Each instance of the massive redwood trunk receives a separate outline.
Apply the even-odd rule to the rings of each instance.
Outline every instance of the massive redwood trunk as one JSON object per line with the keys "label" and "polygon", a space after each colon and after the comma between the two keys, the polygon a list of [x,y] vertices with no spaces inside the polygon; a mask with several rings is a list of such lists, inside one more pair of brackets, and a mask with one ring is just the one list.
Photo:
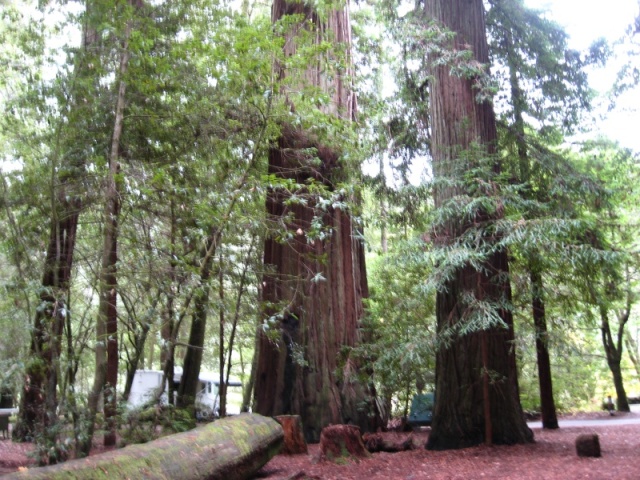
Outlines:
{"label": "massive redwood trunk", "polygon": [[[329,206],[323,211],[313,208],[318,197],[311,196],[306,205],[298,203],[288,204],[289,194],[279,189],[271,189],[267,198],[267,214],[278,225],[286,224],[287,232],[266,238],[264,256],[263,299],[267,316],[272,320],[264,324],[276,335],[268,335],[269,331],[259,333],[257,372],[255,380],[255,412],[270,416],[288,414],[301,415],[306,441],[317,442],[324,425],[352,422],[367,431],[373,427],[367,402],[367,383],[359,377],[359,366],[349,353],[349,348],[360,344],[360,322],[363,312],[362,298],[367,295],[363,247],[350,212],[346,208]],[[350,25],[347,7],[331,11],[321,18],[308,4],[275,0],[273,6],[273,20],[277,21],[286,14],[302,14],[304,18],[299,25],[299,29],[313,29],[317,42],[329,40],[340,47],[327,55],[343,63],[343,69],[327,74],[331,67],[323,61],[311,62],[299,81],[305,85],[315,85],[330,96],[331,103],[323,109],[348,121],[354,117],[355,101],[344,74],[349,72]],[[293,179],[303,184],[310,179],[322,182],[331,192],[341,175],[338,146],[321,144],[307,132],[284,125],[280,141],[269,153],[269,172],[281,178]],[[320,216],[328,234],[325,238],[311,238],[307,236],[315,216]],[[284,46],[286,55],[295,54],[296,36],[291,34]],[[284,68],[278,72],[283,79],[290,74]]]}
{"label": "massive redwood trunk", "polygon": [[[503,249],[487,249],[488,253],[480,269],[469,265],[457,268],[437,294],[437,321],[442,340],[436,363],[436,400],[432,428],[427,447],[433,449],[458,448],[484,443],[512,444],[532,441],[533,436],[524,419],[519,399],[514,347],[513,319],[509,310],[500,306],[510,303],[511,293],[508,278],[507,252]],[[451,178],[461,180],[462,173],[480,165],[480,155],[495,153],[496,129],[493,108],[489,102],[477,100],[472,78],[451,75],[451,65],[433,67],[433,80],[430,85],[433,166],[436,180]],[[476,62],[488,64],[483,4],[481,0],[426,0],[426,14],[456,34],[449,47],[458,50],[472,49]],[[490,225],[496,215],[480,210],[471,219],[453,218],[437,232],[437,239],[445,245],[453,244],[468,228],[482,228]],[[492,303],[503,323],[472,328],[466,323],[480,306]],[[440,184],[435,193],[436,206],[441,207],[458,195],[473,195],[461,186],[453,187]],[[485,246],[497,242],[486,230],[478,241]],[[466,328],[473,333],[460,332]]]}

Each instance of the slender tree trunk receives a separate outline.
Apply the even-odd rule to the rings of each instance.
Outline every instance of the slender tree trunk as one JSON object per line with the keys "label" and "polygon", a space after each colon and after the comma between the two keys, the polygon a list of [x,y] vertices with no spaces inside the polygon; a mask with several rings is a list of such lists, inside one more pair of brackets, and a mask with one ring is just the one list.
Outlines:
{"label": "slender tree trunk", "polygon": [[[111,214],[109,240],[110,245],[107,254],[107,267],[104,278],[106,288],[110,289],[103,292],[106,299],[105,313],[106,327],[106,352],[107,360],[106,364],[104,414],[106,425],[106,431],[104,437],[104,446],[115,446],[116,438],[116,428],[117,400],[116,395],[118,376],[118,365],[119,361],[118,348],[117,288],[117,271],[116,273],[118,234],[118,224],[120,208],[120,193],[117,187],[118,179],[113,179],[115,189],[109,192],[115,196],[109,199]],[[107,239],[105,234],[105,247],[107,247]],[[115,172],[117,176],[117,167]]]}
{"label": "slender tree trunk", "polygon": [[[247,254],[243,267],[238,288],[235,305],[235,312],[232,322],[227,351],[226,370],[226,374],[220,376],[220,416],[226,416],[227,389],[232,365],[232,359],[237,329],[240,318],[241,304],[245,289],[248,271],[256,240],[256,236],[253,236]],[[220,365],[220,371],[224,372],[225,363],[221,360]],[[221,340],[220,345],[224,345]],[[250,395],[246,398],[251,399]],[[244,404],[244,396],[243,398],[243,406]],[[254,356],[257,357],[254,351]]]}
{"label": "slender tree trunk", "polygon": [[[83,206],[83,193],[78,186],[84,173],[85,158],[69,156],[73,158],[60,169],[58,164],[51,168],[51,198],[52,218],[39,297],[39,305],[36,311],[31,337],[29,359],[25,366],[25,377],[17,423],[13,432],[13,438],[19,441],[32,441],[39,436],[55,446],[56,442],[53,426],[57,423],[57,389],[59,370],[58,364],[61,348],[61,336],[66,318],[69,314],[68,295],[79,216]],[[83,47],[76,66],[76,75],[86,80],[88,72],[84,55],[96,39],[95,32],[90,26],[84,25]],[[82,115],[80,104],[87,101],[79,91],[74,90],[73,113],[77,116]],[[53,158],[62,158],[60,151],[62,147],[58,142],[55,146]],[[53,453],[51,461],[56,461]]]}
{"label": "slender tree trunk", "polygon": [[[536,347],[542,422],[543,428],[550,429],[558,429],[558,423],[553,392],[548,343],[548,337],[544,296],[544,290],[542,276],[537,265],[539,255],[535,252],[527,252],[528,259],[527,268],[530,277],[532,314],[536,336]],[[523,113],[526,107],[526,101],[519,81],[517,64],[509,56],[508,60],[514,121],[513,128],[515,132],[520,175],[520,180],[526,186],[523,194],[528,198],[532,197],[530,161],[527,144],[525,140],[525,125]],[[506,40],[510,45],[506,50],[513,51],[511,32],[506,32]]]}
{"label": "slender tree trunk", "polygon": [[625,337],[625,345],[627,349],[627,352],[636,372],[637,375],[640,379],[640,364],[637,353],[638,351],[638,346],[636,342],[630,334],[626,334]]}
{"label": "slender tree trunk", "polygon": [[226,321],[224,299],[225,295],[224,288],[224,258],[221,253],[219,264],[219,282],[218,286],[219,304],[219,356],[218,360],[219,364],[219,385],[218,389],[219,405],[219,414],[222,418],[226,416],[226,399],[227,386],[225,382],[225,352],[224,348],[225,336],[225,325]]}
{"label": "slender tree trunk", "polygon": [[[510,310],[503,308],[498,312],[506,327],[488,326],[483,330],[463,335],[456,334],[438,349],[436,365],[436,385],[437,397],[432,428],[427,447],[431,449],[461,448],[489,441],[495,445],[532,442],[533,434],[526,424],[520,404],[514,349],[513,321]],[[435,179],[445,179],[472,166],[473,158],[464,158],[475,144],[483,145],[489,154],[495,153],[496,129],[492,105],[488,102],[478,103],[471,79],[451,75],[449,66],[433,67],[434,78],[430,85],[433,166]],[[437,294],[436,306],[438,329],[441,334],[464,326],[468,297],[497,303],[510,303],[511,297],[506,250],[497,249],[488,255],[480,272],[469,266],[461,267]],[[472,48],[476,62],[488,65],[488,52],[482,0],[426,0],[426,14],[457,34],[452,45],[458,50]],[[438,234],[444,243],[449,242],[465,232],[467,226],[453,222]],[[439,187],[435,193],[436,206],[440,207],[456,195],[468,193],[452,188]],[[500,380],[491,381],[489,395],[484,393],[483,371]],[[493,219],[480,213],[474,222],[489,222]],[[486,347],[486,362],[482,357],[482,349]],[[487,432],[491,432],[492,440],[486,439]]]}
{"label": "slender tree trunk", "polygon": [[218,230],[213,228],[201,255],[200,278],[198,289],[194,297],[194,310],[188,344],[183,365],[183,372],[178,392],[177,406],[185,408],[194,406],[197,392],[204,345],[208,308],[209,308],[210,280],[212,270],[213,258],[220,235]]}
{"label": "slender tree trunk", "polygon": [[241,412],[248,412],[254,408],[252,400],[258,368],[258,360],[260,357],[259,351],[261,336],[261,326],[258,326],[255,338],[254,352],[252,360],[251,369],[249,379],[244,387],[242,404],[241,408]]}
{"label": "slender tree trunk", "polygon": [[621,365],[623,350],[623,344],[624,330],[630,314],[628,310],[621,314],[618,319],[618,334],[616,340],[613,339],[607,310],[605,306],[600,305],[601,323],[601,335],[608,366],[611,372],[617,397],[616,405],[618,411],[626,412],[630,412],[630,408],[623,380]]}
{"label": "slender tree trunk", "polygon": [[169,359],[169,351],[174,341],[173,334],[175,327],[175,308],[174,304],[175,298],[175,294],[174,290],[176,283],[176,247],[175,245],[177,220],[175,210],[175,201],[172,197],[170,201],[170,249],[169,273],[168,277],[169,281],[169,288],[167,292],[167,301],[165,311],[165,317],[161,327],[161,337],[163,341],[163,346],[161,352],[161,362],[163,370],[166,363]]}
{"label": "slender tree trunk", "polygon": [[114,125],[109,160],[109,170],[107,175],[105,191],[104,232],[104,242],[100,275],[98,315],[96,323],[96,360],[94,384],[88,400],[87,432],[79,454],[87,457],[91,447],[100,398],[104,399],[104,409],[107,432],[104,439],[105,445],[110,446],[115,444],[115,436],[116,394],[118,363],[117,328],[117,275],[116,270],[119,214],[120,210],[120,194],[118,185],[120,172],[120,140],[122,135],[126,102],[126,86],[125,79],[129,58],[128,42],[131,31],[131,23],[127,22],[118,72],[118,92],[116,102]]}
{"label": "slender tree trunk", "polygon": [[531,264],[529,268],[532,293],[532,311],[536,336],[536,346],[540,392],[542,427],[548,429],[556,429],[559,427],[557,417],[553,393],[550,358],[548,347],[548,335],[546,322],[545,305],[543,297],[543,288],[542,277]]}

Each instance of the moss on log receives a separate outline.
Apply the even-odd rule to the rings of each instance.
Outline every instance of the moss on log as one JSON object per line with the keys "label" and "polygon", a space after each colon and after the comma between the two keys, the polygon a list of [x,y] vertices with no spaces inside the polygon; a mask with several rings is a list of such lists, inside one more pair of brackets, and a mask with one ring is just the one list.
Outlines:
{"label": "moss on log", "polygon": [[119,479],[213,480],[218,479],[230,480],[250,478],[280,450],[283,440],[283,430],[279,423],[270,418],[248,414],[225,418],[188,432],[168,436],[146,444],[134,445],[102,454],[57,465],[32,469],[7,475],[2,479],[45,479],[49,480],[64,479],[108,480]]}

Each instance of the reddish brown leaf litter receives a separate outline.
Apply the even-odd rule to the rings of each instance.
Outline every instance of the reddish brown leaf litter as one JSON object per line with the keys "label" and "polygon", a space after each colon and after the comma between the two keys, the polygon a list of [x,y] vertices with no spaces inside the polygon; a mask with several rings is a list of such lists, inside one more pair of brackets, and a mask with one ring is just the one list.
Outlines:
{"label": "reddish brown leaf litter", "polygon": [[[630,480],[640,480],[640,425],[575,427],[548,430],[534,429],[536,443],[525,445],[488,447],[484,446],[452,451],[428,451],[423,448],[395,453],[377,452],[368,458],[339,463],[334,463],[321,458],[318,445],[310,445],[308,455],[278,455],[259,471],[256,479],[280,480],[305,479],[340,480],[402,479],[407,480],[429,479],[454,480],[480,479],[549,480],[557,479]],[[576,456],[575,439],[583,433],[598,433],[602,456],[598,458],[584,458]],[[384,435],[412,435],[414,443],[425,445],[429,431],[411,434],[399,434],[389,433]]]}
{"label": "reddish brown leaf litter", "polygon": [[[604,413],[595,415],[599,420],[602,416],[603,426],[591,427],[566,427],[552,431],[534,430],[536,443],[527,445],[487,447],[482,446],[460,450],[439,452],[427,451],[422,448],[396,453],[377,452],[368,458],[336,463],[321,459],[319,445],[309,445],[309,453],[296,455],[278,455],[260,470],[254,478],[273,480],[313,479],[330,480],[364,480],[379,479],[418,480],[422,479],[453,480],[481,479],[546,480],[562,479],[623,480],[640,480],[640,425],[608,426]],[[14,443],[9,440],[0,440],[0,475],[14,470],[29,463],[28,453],[33,447],[29,444]],[[602,456],[598,458],[583,458],[576,456],[575,439],[583,433],[598,433]],[[419,446],[426,444],[429,430],[413,434],[385,433],[396,441],[403,437],[412,437],[412,442]],[[627,415],[638,419],[638,414]],[[615,418],[625,417],[619,414]]]}

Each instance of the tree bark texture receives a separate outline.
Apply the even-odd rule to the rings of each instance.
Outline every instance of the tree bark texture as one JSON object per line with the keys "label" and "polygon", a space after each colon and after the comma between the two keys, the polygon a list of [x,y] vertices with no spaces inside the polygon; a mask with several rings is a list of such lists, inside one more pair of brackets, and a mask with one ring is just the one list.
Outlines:
{"label": "tree bark texture", "polygon": [[277,422],[282,426],[284,434],[284,445],[282,451],[285,454],[304,454],[308,453],[308,447],[304,438],[302,424],[300,417],[296,415],[283,415],[274,417]]}
{"label": "tree bark texture", "polygon": [[[502,309],[499,313],[507,328],[495,326],[465,335],[456,335],[441,346],[437,354],[436,371],[436,399],[432,430],[426,447],[432,449],[462,448],[486,442],[498,444],[513,444],[533,441],[533,434],[526,424],[520,404],[514,349],[513,319],[508,309]],[[435,179],[444,179],[453,174],[462,154],[476,144],[484,146],[489,154],[495,153],[496,131],[495,118],[492,106],[489,102],[478,103],[471,79],[450,75],[450,66],[433,67],[430,97],[431,101],[432,153]],[[512,296],[507,278],[508,270],[507,251],[495,249],[485,261],[482,269],[478,271],[470,266],[461,267],[438,293],[436,306],[438,329],[442,333],[465,321],[465,296],[471,294],[475,299],[509,302]],[[451,46],[458,50],[472,49],[475,60],[482,64],[489,64],[482,0],[426,0],[426,14],[456,34]],[[437,235],[446,243],[463,233],[469,227],[453,221]],[[435,194],[436,207],[440,207],[456,195],[467,193],[451,187],[437,187]],[[485,376],[489,372],[491,379],[487,398]],[[485,439],[485,432],[491,432],[492,439]],[[482,352],[484,347],[486,354],[484,362]],[[479,221],[491,221],[489,217]]]}
{"label": "tree bark texture", "polygon": [[326,427],[322,431],[320,441],[320,451],[327,459],[332,461],[343,460],[347,457],[362,458],[368,458],[370,454],[364,445],[360,430],[357,426],[351,425],[331,425]]}
{"label": "tree bark texture", "polygon": [[82,455],[88,455],[92,444],[95,420],[101,395],[104,400],[104,414],[107,428],[104,437],[105,446],[115,445],[116,437],[116,392],[118,369],[117,318],[117,265],[118,224],[120,209],[120,194],[118,185],[120,172],[120,145],[124,124],[124,113],[126,105],[126,87],[125,76],[127,72],[129,58],[128,43],[131,32],[131,22],[128,20],[125,30],[119,67],[117,72],[118,84],[114,121],[105,190],[103,246],[100,275],[98,316],[96,322],[96,344],[95,353],[96,361],[94,383],[88,399],[89,414],[87,432],[80,448]]}
{"label": "tree bark texture", "polygon": [[[57,394],[61,340],[65,320],[69,320],[68,290],[71,275],[79,216],[83,207],[85,163],[84,150],[78,148],[74,132],[88,130],[94,103],[93,99],[95,83],[90,80],[94,73],[91,63],[96,61],[91,48],[99,41],[95,24],[88,21],[83,24],[82,45],[76,57],[74,68],[75,76],[67,122],[70,140],[54,147],[51,181],[51,206],[52,210],[51,227],[44,266],[44,270],[30,343],[30,358],[25,367],[25,377],[18,419],[13,435],[16,440],[33,440],[43,429],[52,431],[57,419]],[[87,13],[93,9],[92,2],[86,2]],[[48,439],[55,443],[54,437]]]}
{"label": "tree bark texture", "polygon": [[[368,295],[364,259],[364,250],[350,213],[342,208],[327,208],[323,215],[323,224],[330,229],[330,238],[310,240],[306,235],[315,216],[320,214],[309,205],[287,204],[288,193],[273,188],[267,195],[267,214],[273,222],[283,224],[288,215],[292,220],[286,225],[291,238],[283,242],[271,236],[265,240],[264,261],[267,272],[264,276],[262,297],[267,316],[280,314],[274,327],[279,334],[276,339],[259,331],[257,372],[255,380],[255,412],[270,416],[288,414],[301,416],[307,442],[318,442],[322,428],[330,424],[354,423],[364,430],[374,429],[377,416],[369,417],[367,385],[358,378],[359,364],[345,352],[361,342],[360,322],[363,312],[362,298]],[[320,144],[304,132],[285,125],[278,143],[269,153],[269,172],[281,178],[288,178],[304,184],[308,179],[314,179],[332,189],[340,168],[337,147]],[[340,47],[331,52],[343,51],[346,74],[350,69],[350,30],[348,6],[328,12],[323,19],[305,3],[274,0],[272,15],[274,22],[289,14],[301,14],[304,18],[298,29],[312,28],[317,42],[329,40]],[[302,84],[317,86],[330,95],[331,103],[323,109],[348,121],[354,119],[355,97],[343,74],[327,75],[323,70],[325,62],[319,60],[317,64],[311,61],[300,80]],[[285,43],[285,54],[295,54],[296,38],[294,33]],[[321,164],[314,163],[307,149],[316,149]],[[290,75],[283,68],[278,67],[281,78]]]}
{"label": "tree bark texture", "polygon": [[612,335],[609,319],[608,312],[605,306],[600,304],[601,324],[601,336],[606,356],[608,366],[611,372],[617,398],[616,405],[618,411],[630,412],[630,408],[623,380],[621,365],[623,350],[623,343],[624,331],[630,315],[630,308],[619,315],[617,336],[615,340]]}
{"label": "tree bark texture", "polygon": [[548,336],[543,289],[542,276],[531,264],[529,268],[532,293],[532,312],[534,323],[536,338],[536,350],[537,356],[541,412],[542,426],[546,429],[555,429],[559,428],[554,399],[553,392],[550,357],[548,346]]}
{"label": "tree bark texture", "polygon": [[[532,313],[536,337],[536,347],[540,397],[540,405],[543,429],[558,429],[558,423],[553,392],[551,369],[548,346],[548,337],[542,273],[538,267],[539,255],[538,251],[526,252],[531,289],[531,297]],[[518,66],[513,57],[514,43],[511,29],[505,29],[504,40],[507,44],[509,73],[513,111],[513,128],[515,132],[519,168],[520,180],[526,187],[522,195],[528,198],[532,197],[530,160],[526,138],[524,115],[526,103],[518,74]]]}
{"label": "tree bark texture", "polygon": [[[349,214],[335,209],[325,219],[333,229],[332,239],[310,245],[304,235],[298,235],[290,242],[284,244],[270,238],[265,243],[264,263],[275,271],[264,276],[263,300],[275,304],[285,301],[289,308],[279,323],[281,338],[277,343],[265,334],[260,335],[259,356],[255,387],[255,408],[258,413],[269,415],[293,414],[302,416],[306,440],[317,443],[322,428],[328,424],[354,423],[366,430],[370,429],[366,411],[359,404],[365,400],[365,391],[357,376],[356,366],[350,358],[341,355],[342,347],[354,347],[360,342],[359,321],[363,313],[361,300],[367,290],[363,281],[364,269],[358,250],[363,246],[354,237],[355,232]],[[267,205],[269,214],[280,217],[293,209],[296,220],[292,231],[307,229],[314,214],[310,208],[298,206],[286,208],[276,192],[271,192]],[[314,282],[310,279],[317,273],[322,273],[326,280]],[[326,257],[326,263],[316,259]]]}
{"label": "tree bark texture", "polygon": [[122,480],[139,478],[194,480],[208,479],[225,480],[249,479],[280,450],[283,439],[282,428],[275,420],[257,415],[243,414],[238,416],[223,419],[188,432],[169,436],[144,444],[134,445],[83,459],[70,461],[59,465],[31,469],[6,475],[6,479],[89,480],[107,479]]}
{"label": "tree bark texture", "polygon": [[195,405],[195,400],[198,389],[200,371],[204,346],[209,299],[211,287],[210,282],[214,256],[219,238],[219,231],[213,227],[206,243],[202,250],[200,270],[200,279],[198,290],[194,296],[194,310],[187,349],[184,357],[183,372],[177,395],[177,403],[180,408],[186,408]]}

